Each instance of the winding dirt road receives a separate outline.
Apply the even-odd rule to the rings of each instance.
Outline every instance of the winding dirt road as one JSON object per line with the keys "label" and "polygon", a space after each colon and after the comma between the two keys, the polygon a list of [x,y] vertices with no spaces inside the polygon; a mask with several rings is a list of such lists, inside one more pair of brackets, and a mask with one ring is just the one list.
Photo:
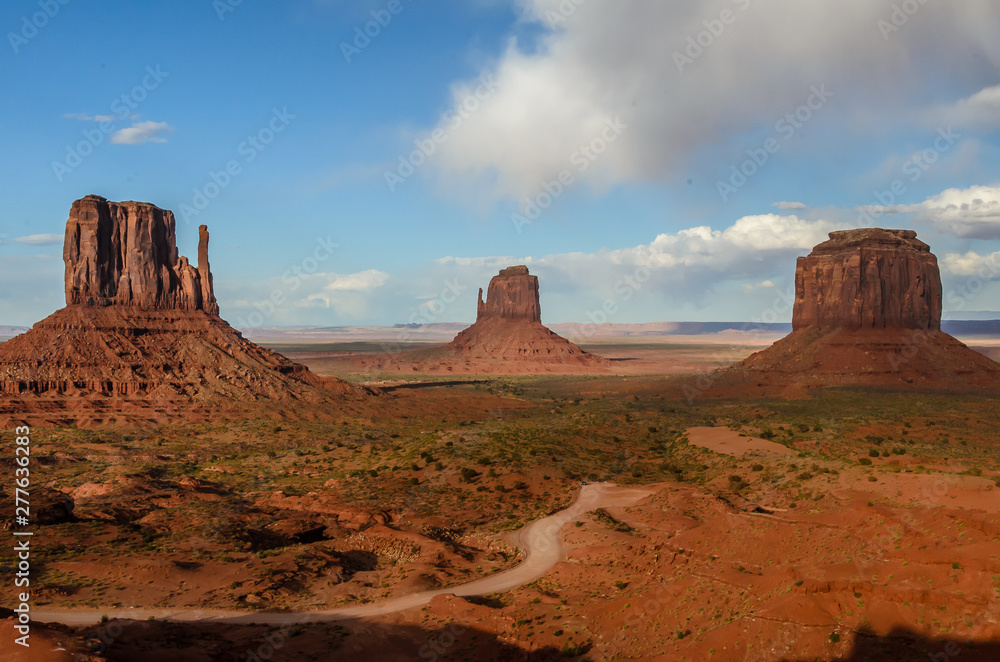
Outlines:
{"label": "winding dirt road", "polygon": [[624,487],[608,483],[584,485],[572,504],[567,508],[527,525],[515,533],[514,543],[527,554],[523,563],[509,570],[465,584],[416,593],[369,604],[329,610],[301,612],[257,613],[216,610],[143,609],[66,611],[32,610],[32,620],[39,622],[54,622],[69,625],[89,625],[99,622],[103,616],[114,619],[141,620],[154,619],[179,622],[208,621],[248,624],[282,625],[307,622],[330,622],[385,615],[422,606],[438,595],[472,596],[507,591],[540,578],[563,558],[561,528],[567,523],[579,520],[583,515],[598,508],[631,505],[656,492],[656,486]]}

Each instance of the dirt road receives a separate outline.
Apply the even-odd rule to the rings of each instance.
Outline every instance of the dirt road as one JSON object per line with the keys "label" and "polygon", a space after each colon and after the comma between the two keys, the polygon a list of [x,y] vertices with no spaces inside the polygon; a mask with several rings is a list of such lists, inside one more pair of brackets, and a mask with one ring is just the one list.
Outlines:
{"label": "dirt road", "polygon": [[567,508],[525,526],[515,534],[515,543],[527,554],[524,562],[514,568],[470,583],[422,592],[369,604],[329,610],[303,612],[259,613],[213,610],[143,609],[122,609],[66,611],[32,610],[32,619],[38,622],[55,622],[70,625],[87,625],[99,622],[103,616],[114,619],[145,620],[150,618],[180,622],[203,621],[221,621],[233,623],[279,625],[308,622],[329,622],[385,615],[422,606],[438,595],[473,596],[506,591],[540,578],[563,558],[561,528],[567,523],[579,520],[583,515],[598,508],[631,505],[656,492],[656,486],[624,487],[606,483],[584,485],[572,504]]}

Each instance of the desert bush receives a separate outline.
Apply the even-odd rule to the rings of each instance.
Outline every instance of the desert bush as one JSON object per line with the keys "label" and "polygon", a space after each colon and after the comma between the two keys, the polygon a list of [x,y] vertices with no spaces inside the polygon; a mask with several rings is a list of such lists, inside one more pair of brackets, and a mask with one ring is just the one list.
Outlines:
{"label": "desert bush", "polygon": [[873,464],[871,459],[870,459],[866,457],[863,457],[858,460],[858,463],[862,465],[869,466]]}
{"label": "desert bush", "polygon": [[764,466],[761,464],[756,464],[752,465],[751,470],[755,472],[759,472],[764,470]]}
{"label": "desert bush", "polygon": [[594,517],[600,522],[613,530],[624,533],[631,533],[634,529],[627,524],[618,520],[609,513],[603,508],[599,508],[593,512]]}
{"label": "desert bush", "polygon": [[880,456],[880,452],[876,449],[875,450],[874,448],[869,450],[869,456],[875,458],[876,458]]}

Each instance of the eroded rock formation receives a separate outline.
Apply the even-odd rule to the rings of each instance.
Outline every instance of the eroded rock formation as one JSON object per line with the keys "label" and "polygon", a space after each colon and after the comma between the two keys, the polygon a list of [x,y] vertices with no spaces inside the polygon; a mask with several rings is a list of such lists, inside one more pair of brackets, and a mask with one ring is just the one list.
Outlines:
{"label": "eroded rock formation", "polygon": [[868,329],[887,328],[940,330],[942,290],[937,260],[927,244],[917,239],[915,232],[906,230],[885,230],[874,228],[830,233],[830,240],[815,247],[811,254],[798,260],[795,279],[796,291],[792,329],[802,329],[812,326],[828,328]]}
{"label": "eroded rock formation", "polygon": [[199,263],[197,267],[190,265],[186,257],[177,255],[174,214],[148,203],[130,202],[114,203],[94,194],[73,203],[66,229],[64,247],[66,301],[68,305],[108,306],[112,305],[133,306],[145,309],[203,310],[214,316],[219,312],[213,289],[207,253],[209,237],[206,226],[200,226]]}
{"label": "eroded rock formation", "polygon": [[941,331],[942,286],[936,258],[913,231],[874,228],[830,233],[830,240],[817,246],[809,256],[798,259],[792,333],[769,348],[709,378],[709,387],[698,391],[767,393],[776,391],[791,393],[818,387],[863,385],[959,391],[1000,388],[1000,365]]}
{"label": "eroded rock formation", "polygon": [[539,289],[537,276],[530,275],[527,266],[515,266],[501,270],[498,276],[492,278],[488,288],[487,299],[483,302],[483,290],[479,288],[479,297],[477,313],[477,322],[495,318],[507,320],[521,320],[540,323],[541,317],[539,299]]}
{"label": "eroded rock formation", "polygon": [[330,405],[344,395],[362,395],[362,391],[337,380],[324,380],[281,355],[250,342],[219,317],[208,256],[209,235],[206,226],[200,227],[197,268],[177,253],[174,214],[150,204],[134,202],[114,203],[96,195],[74,202],[66,228],[64,250],[67,306],[41,321],[27,332],[0,345],[0,421],[15,415],[34,424],[105,423],[114,420],[162,421],[177,417],[209,418],[225,410],[271,410],[266,414],[282,418],[296,415],[288,403]]}
{"label": "eroded rock formation", "polygon": [[515,266],[503,270],[490,281],[485,303],[480,288],[476,323],[459,333],[445,349],[457,353],[462,359],[479,361],[484,363],[517,361],[523,364],[578,366],[598,366],[607,364],[605,359],[586,352],[578,346],[553,332],[541,323],[538,278],[529,274],[527,266]]}

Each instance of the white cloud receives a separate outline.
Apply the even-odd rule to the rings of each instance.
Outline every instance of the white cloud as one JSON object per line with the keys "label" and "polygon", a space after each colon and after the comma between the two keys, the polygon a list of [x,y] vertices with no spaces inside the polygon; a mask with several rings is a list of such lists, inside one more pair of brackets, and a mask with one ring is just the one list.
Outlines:
{"label": "white cloud", "polygon": [[116,119],[113,115],[91,115],[79,113],[74,114],[67,114],[63,116],[64,118],[75,119],[82,121],[105,122],[110,122]]}
{"label": "white cloud", "polygon": [[323,288],[324,291],[333,292],[367,292],[378,288],[385,284],[390,276],[386,273],[375,269],[371,269],[357,273],[344,275],[336,274],[320,274],[319,276],[331,279]]}
{"label": "white cloud", "polygon": [[112,134],[111,139],[112,144],[124,144],[135,145],[149,142],[162,143],[168,142],[164,136],[173,133],[174,128],[165,122],[144,121],[135,123],[130,127],[124,128]]}
{"label": "white cloud", "polygon": [[62,245],[64,239],[64,235],[52,234],[37,234],[15,238],[12,240],[17,243],[33,246],[53,246]]}
{"label": "white cloud", "polygon": [[809,208],[804,203],[798,202],[793,202],[783,201],[772,204],[773,206],[781,210],[805,210]]}
{"label": "white cloud", "polygon": [[[773,124],[806,101],[812,87],[826,84],[835,95],[829,114],[871,123],[865,130],[875,133],[897,128],[900,115],[909,115],[913,100],[929,93],[942,77],[960,77],[965,84],[985,85],[1000,64],[1000,14],[991,0],[923,4],[905,26],[885,38],[877,23],[890,18],[895,0],[814,0],[806,3],[769,0],[721,3],[710,0],[643,0],[573,3],[558,0],[518,0],[525,21],[550,26],[547,13],[568,5],[576,8],[534,47],[515,42],[484,73],[496,79],[499,89],[453,132],[445,120],[437,126],[450,134],[431,162],[453,187],[463,177],[484,186],[490,194],[518,199],[536,194],[570,164],[571,154],[598,136],[608,118],[621,117],[630,127],[579,179],[600,189],[624,182],[649,180],[694,167],[692,162],[702,156],[727,165],[740,141],[733,138]],[[730,9],[736,18],[717,37],[707,34],[710,45],[680,72],[674,57],[705,29],[705,21],[717,21],[722,7]],[[479,84],[474,80],[453,85],[451,106],[459,108]],[[881,113],[875,118],[867,112],[876,93]]]}
{"label": "white cloud", "polygon": [[459,268],[466,274],[474,270],[483,284],[502,267],[523,263],[544,277],[546,291],[599,293],[603,296],[616,297],[615,286],[622,277],[648,271],[652,286],[648,288],[674,300],[695,301],[721,283],[751,279],[788,277],[794,272],[794,257],[805,254],[817,244],[827,239],[829,232],[839,228],[826,220],[809,221],[793,216],[768,214],[741,218],[724,230],[696,227],[658,236],[650,243],[633,247],[589,253],[569,253],[535,257],[489,257],[469,258],[447,257],[436,261],[442,267]]}
{"label": "white cloud", "polygon": [[936,196],[930,198],[923,203],[885,208],[890,213],[912,212],[917,214],[919,220],[930,222],[940,231],[960,237],[987,239],[1000,239],[1000,186],[974,186],[967,189],[949,189]]}
{"label": "white cloud", "polygon": [[953,252],[947,253],[938,259],[942,272],[948,275],[971,277],[976,276],[994,278],[1000,270],[1000,251],[984,256],[972,251],[963,254]]}

